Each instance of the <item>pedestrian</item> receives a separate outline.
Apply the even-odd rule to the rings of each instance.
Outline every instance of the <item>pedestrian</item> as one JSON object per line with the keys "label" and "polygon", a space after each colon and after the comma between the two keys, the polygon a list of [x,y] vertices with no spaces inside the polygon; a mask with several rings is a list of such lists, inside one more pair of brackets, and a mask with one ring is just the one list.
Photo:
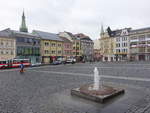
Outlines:
{"label": "pedestrian", "polygon": [[20,69],[20,73],[24,73],[24,65],[22,60],[21,62]]}

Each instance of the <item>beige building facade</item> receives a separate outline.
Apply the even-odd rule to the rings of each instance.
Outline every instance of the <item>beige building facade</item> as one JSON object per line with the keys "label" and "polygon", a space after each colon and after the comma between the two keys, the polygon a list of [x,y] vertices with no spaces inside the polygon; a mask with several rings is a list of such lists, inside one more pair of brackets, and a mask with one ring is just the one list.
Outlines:
{"label": "beige building facade", "polygon": [[109,32],[107,31],[110,29],[107,29],[105,33],[102,29],[100,36],[102,37],[99,39],[100,43],[100,52],[102,56],[102,61],[114,61],[115,57],[114,52],[114,46],[115,48],[114,42],[114,38],[110,36]]}
{"label": "beige building facade", "polygon": [[11,34],[9,32],[5,31],[0,31],[0,61],[5,61],[13,59],[16,57],[16,42],[15,38],[11,37]]}

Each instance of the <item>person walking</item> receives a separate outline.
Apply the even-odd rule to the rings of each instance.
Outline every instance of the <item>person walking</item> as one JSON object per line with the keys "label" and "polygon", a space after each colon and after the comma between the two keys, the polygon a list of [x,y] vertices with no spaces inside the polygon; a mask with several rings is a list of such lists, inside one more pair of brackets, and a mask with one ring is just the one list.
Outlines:
{"label": "person walking", "polygon": [[20,73],[24,73],[24,65],[22,60],[20,67]]}

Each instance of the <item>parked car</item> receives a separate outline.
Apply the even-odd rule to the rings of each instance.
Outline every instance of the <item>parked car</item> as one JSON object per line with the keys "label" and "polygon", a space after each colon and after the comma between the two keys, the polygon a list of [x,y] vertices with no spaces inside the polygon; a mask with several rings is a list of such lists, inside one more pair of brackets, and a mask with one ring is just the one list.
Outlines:
{"label": "parked car", "polygon": [[71,58],[73,59],[68,59],[67,58],[66,63],[72,63],[72,64],[76,63],[76,59]]}
{"label": "parked car", "polygon": [[62,62],[58,60],[54,61],[52,61],[54,62],[51,64],[56,65],[62,64]]}
{"label": "parked car", "polygon": [[36,64],[31,64],[32,68],[33,67],[41,66],[41,63],[34,63]]}

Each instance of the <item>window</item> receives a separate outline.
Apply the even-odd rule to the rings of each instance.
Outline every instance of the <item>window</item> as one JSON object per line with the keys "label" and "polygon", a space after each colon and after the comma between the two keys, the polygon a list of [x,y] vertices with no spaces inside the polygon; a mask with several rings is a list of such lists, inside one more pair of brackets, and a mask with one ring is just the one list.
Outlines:
{"label": "window", "polygon": [[121,49],[123,50],[121,51],[126,53],[127,51],[127,49]]}
{"label": "window", "polygon": [[138,48],[131,48],[130,52],[131,50],[131,53],[137,53],[138,52]]}
{"label": "window", "polygon": [[18,37],[17,40],[17,42],[25,42],[26,39],[27,41],[28,43],[28,39],[22,38],[24,37]]}
{"label": "window", "polygon": [[12,40],[11,42],[11,47],[13,47],[13,43],[14,44]]}
{"label": "window", "polygon": [[32,43],[34,41],[31,39],[29,39],[29,43]]}
{"label": "window", "polygon": [[35,40],[33,40],[33,45],[35,45],[39,43]]}
{"label": "window", "polygon": [[45,50],[45,54],[48,54],[49,51],[47,50]]}
{"label": "window", "polygon": [[2,47],[4,44],[2,41],[1,43]]}
{"label": "window", "polygon": [[45,42],[45,46],[49,46],[49,43],[47,42]]}
{"label": "window", "polygon": [[137,42],[132,42],[131,41],[130,46],[135,45],[137,45]]}
{"label": "window", "polygon": [[135,36],[134,36],[130,38],[131,42],[133,40],[137,40],[139,39]]}
{"label": "window", "polygon": [[61,47],[61,44],[58,44],[58,47]]}
{"label": "window", "polygon": [[4,53],[2,49],[1,52],[2,56]]}
{"label": "window", "polygon": [[79,42],[77,42],[76,45],[79,45]]}
{"label": "window", "polygon": [[139,52],[145,52],[145,47],[140,47],[139,50]]}
{"label": "window", "polygon": [[120,49],[116,49],[116,52],[119,53],[120,53]]}
{"label": "window", "polygon": [[150,47],[148,47],[147,50],[147,52],[150,52]]}
{"label": "window", "polygon": [[121,41],[120,40],[120,38],[117,38],[117,42]]}
{"label": "window", "polygon": [[[37,47],[36,50],[36,55],[39,56],[40,54],[40,48]],[[48,54],[50,52],[49,50]]]}
{"label": "window", "polygon": [[145,41],[145,35],[140,35],[139,37],[139,41]]}
{"label": "window", "polygon": [[67,45],[66,48],[70,48],[70,45]]}
{"label": "window", "polygon": [[120,47],[120,43],[118,43],[117,42],[116,47]]}
{"label": "window", "polygon": [[6,51],[7,56],[9,53],[9,51]]}
{"label": "window", "polygon": [[122,43],[122,47],[127,47],[127,43]]}
{"label": "window", "polygon": [[127,39],[127,37],[122,37],[122,41],[126,41]]}
{"label": "window", "polygon": [[79,47],[77,47],[76,50],[79,50]]}
{"label": "window", "polygon": [[61,54],[61,51],[58,51],[58,54]]}
{"label": "window", "polygon": [[146,44],[146,42],[139,42],[140,45]]}
{"label": "window", "polygon": [[6,42],[6,46],[8,46],[8,42]]}
{"label": "window", "polygon": [[55,54],[56,52],[57,51],[52,51],[52,54]]}
{"label": "window", "polygon": [[14,53],[11,49],[11,55],[14,55]]}
{"label": "window", "polygon": [[52,43],[52,47],[55,47],[57,45],[54,43]]}
{"label": "window", "polygon": [[147,37],[150,38],[150,34],[148,34]]}

